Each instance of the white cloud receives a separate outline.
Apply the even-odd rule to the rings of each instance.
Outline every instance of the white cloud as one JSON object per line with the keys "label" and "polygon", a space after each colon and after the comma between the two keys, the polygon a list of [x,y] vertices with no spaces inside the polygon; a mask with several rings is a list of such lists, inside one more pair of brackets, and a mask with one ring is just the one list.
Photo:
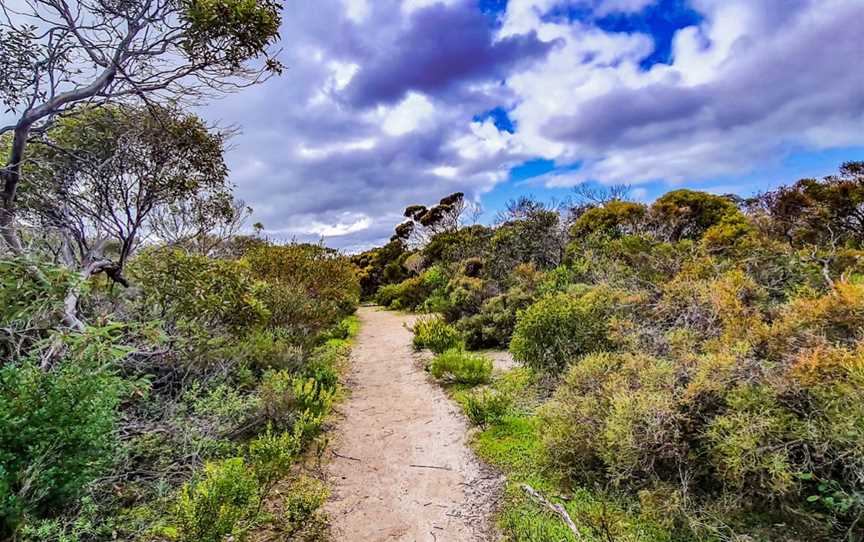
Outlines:
{"label": "white cloud", "polygon": [[285,228],[273,230],[266,230],[266,233],[272,235],[297,234],[309,236],[327,237],[340,237],[367,230],[373,223],[371,218],[367,216],[347,213],[343,220],[335,223],[327,223],[315,220],[305,222]]}
{"label": "white cloud", "polygon": [[370,12],[369,0],[343,0],[348,18],[355,22],[360,23],[364,21]]}
{"label": "white cloud", "polygon": [[373,149],[377,143],[374,138],[366,138],[358,140],[339,143],[311,148],[301,145],[298,150],[299,155],[304,158],[313,159],[319,159],[324,158],[330,155],[344,153],[352,151],[367,151]]}
{"label": "white cloud", "polygon": [[407,95],[405,99],[392,109],[381,105],[376,113],[382,120],[382,128],[388,135],[397,136],[406,134],[429,124],[435,112],[435,108],[431,101],[424,95],[412,92]]}
{"label": "white cloud", "polygon": [[402,12],[407,15],[419,9],[437,4],[451,5],[463,0],[404,0],[401,6]]}
{"label": "white cloud", "polygon": [[[641,34],[608,33],[579,21],[543,20],[541,16],[556,0],[511,0],[504,18],[503,34],[535,30],[544,39],[560,38],[566,43],[526,71],[509,77],[505,85],[517,96],[511,116],[520,127],[510,144],[521,151],[563,163],[582,161],[585,165],[576,172],[545,177],[550,186],[562,186],[590,180],[605,182],[644,182],[660,180],[672,183],[742,173],[781,156],[783,146],[823,148],[864,144],[864,98],[860,76],[855,99],[854,70],[849,68],[855,46],[850,21],[864,16],[864,4],[850,0],[816,2],[777,0],[694,0],[706,19],[700,26],[680,29],[673,38],[673,64],[658,64],[644,72],[638,64],[653,48],[651,37]],[[624,0],[595,4],[599,10],[639,10],[650,2]],[[823,46],[830,41],[834,51]]]}
{"label": "white cloud", "polygon": [[458,173],[458,168],[450,166],[439,166],[430,170],[435,175],[446,178],[451,179],[455,178]]}

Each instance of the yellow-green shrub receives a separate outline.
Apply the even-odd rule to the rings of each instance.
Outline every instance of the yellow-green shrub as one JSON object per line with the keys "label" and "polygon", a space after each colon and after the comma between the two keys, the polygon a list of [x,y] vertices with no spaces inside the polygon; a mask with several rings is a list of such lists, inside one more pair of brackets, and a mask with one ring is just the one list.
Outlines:
{"label": "yellow-green shrub", "polygon": [[436,316],[419,317],[412,328],[414,335],[413,344],[416,349],[428,349],[435,353],[442,353],[446,350],[460,346],[463,341],[462,336],[456,328],[446,323],[443,318]]}
{"label": "yellow-green shrub", "polygon": [[259,496],[259,485],[254,474],[242,458],[233,458],[219,462],[206,464],[202,474],[182,487],[173,510],[173,522],[180,540],[187,542],[223,542],[226,536],[241,537],[249,525],[257,508]]}
{"label": "yellow-green shrub", "polygon": [[199,326],[211,328],[221,327],[240,335],[251,328],[265,324],[272,315],[260,296],[266,285],[254,278],[248,265],[238,261],[213,259],[205,256],[186,253],[178,249],[157,249],[143,252],[130,262],[129,274],[135,284],[141,288],[143,294],[140,305],[146,318],[168,318],[173,322],[185,325],[193,323]]}
{"label": "yellow-green shrub", "polygon": [[511,410],[516,399],[509,390],[487,387],[481,389],[472,391],[464,396],[463,404],[466,415],[473,424],[482,425],[500,420]]}

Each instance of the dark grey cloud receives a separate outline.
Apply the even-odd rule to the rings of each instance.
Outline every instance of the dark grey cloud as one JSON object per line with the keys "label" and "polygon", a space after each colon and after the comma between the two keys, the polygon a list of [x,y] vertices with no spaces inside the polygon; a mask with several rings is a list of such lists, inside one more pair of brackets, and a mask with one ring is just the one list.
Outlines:
{"label": "dark grey cloud", "polygon": [[[732,46],[731,58],[708,83],[686,86],[675,80],[636,88],[620,88],[584,101],[576,114],[549,118],[543,132],[552,139],[576,143],[600,150],[613,150],[621,147],[655,143],[660,138],[680,138],[682,147],[698,132],[728,133],[763,122],[773,116],[781,116],[788,127],[817,125],[828,116],[837,115],[852,117],[864,115],[864,73],[855,66],[864,60],[864,48],[857,31],[864,13],[864,4],[850,5],[820,20],[810,20],[812,13],[799,12],[790,14],[789,10],[808,3],[795,1],[785,6],[784,19],[796,28],[794,32],[776,34],[769,39],[766,35],[747,35],[739,38]],[[794,15],[809,18],[795,24]]]}
{"label": "dark grey cloud", "polygon": [[465,1],[452,5],[437,4],[414,11],[404,32],[395,36],[393,41],[379,43],[374,57],[365,64],[346,90],[345,95],[352,105],[361,107],[398,102],[411,90],[435,96],[480,80],[504,79],[515,67],[543,57],[555,44],[539,40],[535,32],[512,36],[496,41],[493,28],[474,3]]}

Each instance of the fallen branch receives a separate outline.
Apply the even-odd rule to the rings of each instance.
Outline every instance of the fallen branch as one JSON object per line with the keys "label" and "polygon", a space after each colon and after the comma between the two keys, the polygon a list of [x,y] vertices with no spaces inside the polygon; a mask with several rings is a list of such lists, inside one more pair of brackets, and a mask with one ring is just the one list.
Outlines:
{"label": "fallen branch", "polygon": [[452,470],[450,467],[442,466],[427,465],[417,464],[411,464],[408,466],[416,468],[426,468],[444,470]]}
{"label": "fallen branch", "polygon": [[334,450],[331,450],[331,453],[336,457],[349,460],[361,462],[361,459],[354,457],[340,454]]}
{"label": "fallen branch", "polygon": [[564,507],[560,504],[554,504],[547,500],[542,495],[527,484],[522,484],[521,487],[529,496],[532,500],[556,514],[562,519],[577,540],[583,540],[582,536],[575,524]]}

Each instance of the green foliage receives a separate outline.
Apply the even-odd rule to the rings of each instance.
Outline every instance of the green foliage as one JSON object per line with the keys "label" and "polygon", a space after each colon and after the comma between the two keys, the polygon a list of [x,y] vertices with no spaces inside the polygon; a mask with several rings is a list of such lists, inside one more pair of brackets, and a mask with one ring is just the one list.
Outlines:
{"label": "green foliage", "polygon": [[247,329],[262,325],[271,317],[269,309],[259,296],[266,285],[254,279],[248,266],[242,262],[212,259],[205,256],[189,254],[179,250],[157,249],[143,252],[133,260],[130,275],[142,291],[141,307],[146,317],[165,318],[181,326],[194,325],[211,328],[223,328],[234,334],[243,334]]}
{"label": "green foliage", "polygon": [[291,540],[312,541],[328,540],[327,535],[328,522],[320,510],[329,495],[329,490],[323,482],[309,476],[302,475],[292,482],[282,501],[278,521],[282,531],[291,536]]}
{"label": "green foliage", "polygon": [[503,347],[508,347],[516,325],[517,314],[531,305],[536,299],[535,294],[520,286],[514,286],[505,293],[486,299],[483,303],[478,314],[458,320],[455,325],[465,337],[467,347],[471,349]]}
{"label": "green foliage", "polygon": [[685,189],[679,189],[665,194],[656,200],[650,208],[650,214],[656,228],[665,233],[670,240],[691,239],[699,239],[706,230],[725,219],[738,213],[735,203],[727,197],[721,196]]}
{"label": "green foliage", "polygon": [[187,542],[223,542],[226,536],[241,537],[256,513],[259,499],[258,490],[259,486],[254,473],[248,467],[242,458],[231,458],[218,463],[209,463],[204,467],[203,474],[183,486],[173,509],[173,522],[178,534],[178,539]]}
{"label": "green foliage", "polygon": [[754,212],[767,214],[771,219],[765,226],[769,232],[796,246],[842,244],[861,247],[864,242],[864,223],[861,212],[864,201],[864,162],[846,162],[840,166],[839,175],[827,177],[821,180],[803,179],[790,186],[784,186],[761,195],[750,202]]}
{"label": "green foliage", "polygon": [[412,329],[414,334],[413,344],[416,349],[428,349],[435,353],[442,353],[447,350],[458,347],[462,344],[462,339],[461,335],[456,328],[446,323],[443,318],[436,316],[418,318]]}
{"label": "green foliage", "polygon": [[488,290],[487,285],[482,279],[478,278],[463,276],[457,276],[450,280],[446,286],[447,304],[444,313],[446,318],[450,321],[454,321],[478,313],[484,300],[488,297]]}
{"label": "green foliage", "polygon": [[647,208],[642,204],[618,200],[612,200],[600,206],[590,208],[583,212],[570,228],[570,238],[578,239],[593,235],[600,235],[612,237],[618,237],[636,232],[647,213]]}
{"label": "green foliage", "polygon": [[491,228],[480,225],[473,225],[453,231],[447,231],[435,234],[422,249],[424,260],[431,263],[454,263],[470,258],[484,256],[493,232]]}
{"label": "green foliage", "polygon": [[383,246],[352,256],[351,261],[358,267],[358,277],[361,288],[361,295],[364,300],[374,298],[377,291],[385,285],[399,282],[408,277],[409,272],[403,265],[407,254],[404,242],[399,239],[395,239]]}
{"label": "green foliage", "polygon": [[385,286],[380,289],[376,297],[376,302],[381,305],[389,308],[396,309],[411,310],[415,309],[423,303],[433,290],[426,282],[423,276],[417,276],[405,280],[399,283]]}
{"label": "green foliage", "polygon": [[[663,519],[658,520],[628,501],[624,496],[591,487],[575,487],[562,483],[555,471],[550,469],[544,458],[543,439],[546,429],[529,409],[513,409],[502,416],[488,419],[483,429],[476,437],[474,444],[480,457],[503,471],[507,476],[502,506],[499,516],[499,525],[507,540],[526,542],[546,542],[550,540],[576,540],[558,516],[550,513],[528,497],[521,486],[526,483],[553,502],[561,504],[577,524],[583,541],[606,542],[611,535],[615,540],[638,541],[694,541],[674,525],[664,525]],[[537,395],[536,384],[524,378],[524,369],[516,369],[492,384],[497,390],[501,385],[521,398]]]}
{"label": "green foliage", "polygon": [[187,26],[182,46],[183,51],[193,62],[206,64],[215,63],[225,63],[229,67],[237,69],[246,61],[263,55],[267,47],[277,39],[281,20],[281,5],[277,2],[269,0],[182,0],[183,13],[182,17]]}
{"label": "green foliage", "polygon": [[475,385],[489,382],[492,372],[492,361],[484,355],[467,352],[458,348],[451,348],[436,356],[429,365],[429,371],[434,377],[448,382]]}
{"label": "green foliage", "polygon": [[608,289],[596,288],[582,295],[560,294],[541,299],[519,314],[510,347],[515,359],[540,370],[558,374],[569,363],[576,361],[578,357],[594,351],[606,349],[612,346],[609,336],[609,319],[620,296]]}
{"label": "green foliage", "polygon": [[[798,358],[791,370],[756,366],[751,360],[726,353],[705,354],[687,365],[638,353],[600,353],[588,355],[570,369],[551,401],[542,410],[545,450],[550,463],[576,480],[608,479],[618,486],[634,492],[646,486],[670,486],[672,493],[690,494],[699,499],[712,499],[712,488],[722,488],[727,507],[736,510],[761,507],[777,498],[803,511],[814,501],[798,473],[830,481],[831,492],[846,503],[829,516],[829,524],[843,525],[861,510],[854,496],[862,490],[858,481],[864,459],[861,453],[864,436],[854,420],[862,420],[861,393],[857,386],[864,373],[861,352],[826,347]],[[839,460],[845,467],[835,470]]]}
{"label": "green foliage", "polygon": [[506,222],[496,229],[489,243],[489,250],[486,260],[486,273],[489,277],[500,281],[509,276],[514,268],[520,264],[531,264],[541,270],[555,267],[561,262],[565,242],[558,213],[545,209],[537,208],[518,213],[517,218]]}
{"label": "green foliage", "polygon": [[[261,374],[269,370],[275,370],[286,369],[292,371],[299,371],[303,366],[306,358],[304,349],[296,344],[288,331],[281,328],[275,329],[262,329],[252,330],[242,338],[223,348],[220,352],[230,359],[234,359],[237,363],[251,370],[256,374]],[[337,333],[345,333],[340,328]]]}
{"label": "green foliage", "polygon": [[466,394],[463,401],[465,412],[470,421],[477,425],[485,425],[491,422],[495,422],[500,420],[511,411],[515,400],[514,396],[507,390],[500,390],[496,388],[485,387]]}
{"label": "green foliage", "polygon": [[259,294],[270,314],[269,325],[275,327],[286,327],[298,339],[310,339],[334,325],[354,311],[359,301],[360,286],[356,268],[347,258],[332,250],[318,245],[292,244],[281,246],[266,245],[250,250],[242,260],[248,267],[253,277],[266,284]]}
{"label": "green foliage", "polygon": [[33,343],[46,336],[58,323],[66,293],[79,282],[74,274],[61,268],[32,262],[21,259],[0,260],[0,325],[9,331],[0,335],[0,359],[15,359],[29,350]]}
{"label": "green foliage", "polygon": [[301,419],[301,423],[297,423],[292,431],[286,431],[276,434],[269,425],[266,431],[249,443],[248,454],[252,469],[259,485],[265,488],[269,488],[277,481],[287,475],[302,448],[306,435],[304,435],[305,425]]}
{"label": "green foliage", "polygon": [[38,350],[19,364],[9,363],[0,368],[0,516],[3,528],[12,529],[25,513],[47,514],[61,511],[63,505],[75,500],[84,486],[101,474],[111,465],[117,445],[116,425],[119,417],[118,408],[121,400],[131,389],[131,385],[115,374],[114,362],[126,352],[115,344],[117,328],[91,329],[87,334],[53,338],[60,341],[67,353],[47,370],[40,368]]}

